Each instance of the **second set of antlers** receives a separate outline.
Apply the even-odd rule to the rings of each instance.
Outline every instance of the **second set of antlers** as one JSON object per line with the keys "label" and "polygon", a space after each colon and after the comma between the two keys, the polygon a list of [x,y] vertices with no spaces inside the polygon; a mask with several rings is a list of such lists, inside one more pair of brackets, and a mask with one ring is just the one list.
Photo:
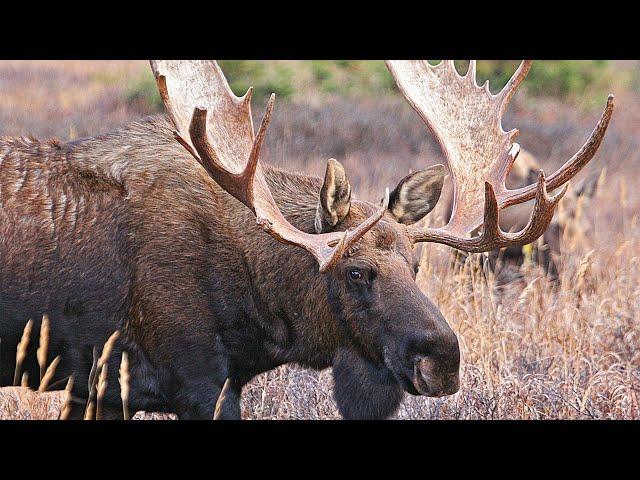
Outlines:
{"label": "second set of antlers", "polygon": [[[427,60],[389,60],[386,64],[402,93],[437,139],[443,151],[454,185],[454,204],[449,224],[437,229],[408,228],[412,242],[434,242],[448,245],[467,252],[483,252],[506,246],[529,244],[542,235],[552,218],[555,207],[566,191],[567,183],[591,160],[601,143],[613,112],[613,95],[609,96],[605,109],[590,137],[578,152],[547,178],[541,169],[537,183],[513,191],[506,188],[505,181],[519,152],[519,144],[512,142],[519,130],[503,131],[502,117],[513,95],[531,68],[532,61],[523,61],[502,90],[496,96],[490,92],[487,81],[482,87],[476,83],[476,61],[471,61],[466,75],[459,75],[451,59],[432,66]],[[275,203],[259,163],[260,151],[272,113],[275,97],[271,96],[258,132],[254,132],[251,111],[251,89],[242,97],[235,97],[216,61],[159,61],[150,62],[165,106],[175,128],[175,137],[203,166],[220,186],[254,212],[258,225],[279,241],[304,248],[316,258],[321,272],[331,269],[349,248],[380,220],[387,209],[389,198],[388,188],[381,209],[351,231],[311,234],[298,230],[286,220]],[[499,213],[502,209],[534,199],[535,203],[528,225],[519,232],[507,233],[499,228]],[[551,198],[547,192],[563,185],[563,189]],[[482,230],[479,235],[471,236],[480,226]]]}

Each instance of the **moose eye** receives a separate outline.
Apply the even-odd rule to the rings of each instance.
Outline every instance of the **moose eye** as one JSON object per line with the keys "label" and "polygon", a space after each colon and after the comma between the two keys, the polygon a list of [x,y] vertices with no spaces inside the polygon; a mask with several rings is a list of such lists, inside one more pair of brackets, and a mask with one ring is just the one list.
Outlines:
{"label": "moose eye", "polygon": [[356,281],[361,280],[362,278],[362,274],[359,270],[355,269],[351,269],[348,274],[350,279]]}

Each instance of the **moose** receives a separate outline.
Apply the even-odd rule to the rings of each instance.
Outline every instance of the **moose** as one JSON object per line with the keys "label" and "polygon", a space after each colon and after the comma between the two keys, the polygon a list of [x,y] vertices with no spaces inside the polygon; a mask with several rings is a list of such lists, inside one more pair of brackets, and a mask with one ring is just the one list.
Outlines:
{"label": "moose", "polygon": [[[544,234],[533,244],[529,245],[532,261],[540,266],[551,282],[559,282],[559,274],[557,262],[561,255],[563,238],[583,238],[591,226],[579,212],[586,207],[597,192],[599,176],[593,172],[574,188],[569,187],[558,207],[558,214],[553,218]],[[524,263],[526,246],[512,245],[503,249],[496,249],[488,253],[486,260],[489,267],[496,275],[497,284],[502,285],[520,277],[518,270],[510,267],[519,267]],[[525,149],[521,149],[518,158],[507,178],[507,182],[516,188],[521,188],[535,181],[541,167],[536,157]],[[500,218],[500,227],[505,231],[518,231],[526,225],[532,204],[532,200],[515,206],[503,212]],[[440,216],[448,219],[451,215],[453,204],[453,196],[451,190],[443,189]],[[465,256],[454,250],[453,255],[454,262],[463,260]],[[480,262],[485,263],[482,257]]]}
{"label": "moose", "polygon": [[[459,390],[460,351],[457,337],[435,304],[416,286],[415,244],[434,241],[471,253],[531,243],[545,232],[568,181],[596,154],[614,109],[612,95],[589,139],[577,153],[549,178],[540,170],[533,184],[510,191],[504,181],[518,154],[515,129],[505,133],[500,123],[504,111],[532,64],[524,60],[502,91],[495,95],[477,84],[475,60],[462,77],[451,62],[390,61],[386,63],[400,90],[439,141],[447,162],[409,174],[378,204],[355,199],[344,169],[334,158],[328,161],[324,179],[286,171],[261,163],[260,154],[274,106],[273,94],[256,133],[251,116],[251,88],[243,97],[235,97],[216,61],[150,61],[167,114],[141,120],[110,133],[66,143],[0,136],[0,385],[10,385],[15,367],[15,349],[28,318],[36,322],[45,312],[50,320],[49,354],[61,357],[52,385],[62,385],[73,375],[72,418],[82,417],[95,350],[117,329],[120,333],[109,360],[115,362],[125,350],[130,363],[129,409],[174,412],[181,419],[210,419],[221,396],[217,418],[239,420],[241,388],[256,375],[289,362],[316,369],[333,368],[334,395],[340,414],[346,419],[382,419],[393,415],[405,393],[434,397],[450,395]],[[421,228],[419,222],[435,207],[447,171],[455,184],[450,223],[441,228]],[[520,231],[511,233],[499,229],[499,210],[535,199],[530,219]],[[116,368],[109,368],[103,409],[105,418],[122,418]],[[37,379],[34,337],[22,367]],[[554,197],[546,193],[565,185]]]}

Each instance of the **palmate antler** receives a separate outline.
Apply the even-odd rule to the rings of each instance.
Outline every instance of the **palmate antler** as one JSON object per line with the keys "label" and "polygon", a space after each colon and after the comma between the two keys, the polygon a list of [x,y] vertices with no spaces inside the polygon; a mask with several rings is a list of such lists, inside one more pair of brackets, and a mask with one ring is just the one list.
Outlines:
{"label": "palmate antler", "polygon": [[221,70],[215,61],[160,61],[150,61],[166,109],[176,129],[176,138],[204,167],[213,179],[226,191],[249,208],[256,216],[258,225],[280,242],[295,245],[305,249],[315,257],[322,273],[331,268],[341,259],[345,251],[356,242],[381,219],[387,208],[389,195],[387,191],[382,207],[373,215],[351,231],[320,234],[311,234],[298,230],[286,220],[274,201],[258,160],[274,104],[275,94],[270,97],[258,134],[254,135],[251,113],[251,89],[242,97],[236,97],[231,90]]}
{"label": "palmate antler", "polygon": [[[454,202],[450,222],[442,228],[422,230],[409,229],[413,242],[438,242],[469,252],[483,252],[506,246],[528,244],[543,234],[552,218],[555,207],[566,191],[566,186],[555,196],[549,197],[546,190],[553,190],[569,181],[595,154],[603,138],[613,111],[613,95],[609,96],[604,112],[592,134],[580,150],[547,180],[541,169],[537,184],[514,190],[507,190],[505,180],[519,152],[519,144],[511,142],[518,133],[517,128],[505,133],[500,120],[511,98],[531,67],[531,61],[523,61],[501,92],[495,95],[490,92],[487,81],[483,87],[476,85],[476,62],[471,60],[466,76],[459,76],[451,59],[433,66],[426,61],[385,61],[403,94],[437,138],[442,148],[452,176],[454,188]],[[521,232],[505,233],[499,227],[499,210],[530,200],[535,197],[536,201],[529,223]],[[472,238],[468,236],[482,224],[482,234]]]}

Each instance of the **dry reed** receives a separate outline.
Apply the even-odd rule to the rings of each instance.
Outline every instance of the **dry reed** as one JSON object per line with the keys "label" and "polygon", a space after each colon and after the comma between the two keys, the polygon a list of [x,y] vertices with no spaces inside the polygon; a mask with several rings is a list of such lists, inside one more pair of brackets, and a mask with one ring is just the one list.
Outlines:
{"label": "dry reed", "polygon": [[39,385],[38,392],[42,392],[46,391],[55,373],[57,367],[60,362],[61,358],[60,356],[56,356],[56,357],[46,369],[45,373],[41,380]]}
{"label": "dry reed", "polygon": [[129,406],[130,380],[129,366],[128,355],[126,351],[122,351],[122,357],[119,372],[119,378],[121,394],[121,398],[123,411],[123,416],[124,420],[130,420]]}
{"label": "dry reed", "polygon": [[14,376],[14,380],[13,384],[17,385],[20,378],[20,373],[22,368],[22,364],[26,357],[30,339],[31,332],[33,324],[33,320],[31,318],[26,324],[20,341],[17,347],[16,358],[16,363]]}
{"label": "dry reed", "polygon": [[65,399],[59,418],[61,420],[67,420],[71,412],[72,406],[72,393],[74,380],[73,376],[70,376],[67,382],[65,389]]}
{"label": "dry reed", "polygon": [[224,383],[215,405],[213,420],[220,420],[222,415],[223,410],[228,391],[231,385],[231,382],[229,378],[227,378]]}
{"label": "dry reed", "polygon": [[105,395],[108,382],[107,381],[108,363],[104,362],[100,370],[100,374],[99,379],[97,386],[96,416],[96,420],[102,419],[102,410],[103,400]]}
{"label": "dry reed", "polygon": [[43,314],[40,330],[39,344],[37,352],[37,358],[40,368],[40,382],[42,382],[44,376],[47,369],[47,359],[49,342],[50,330],[50,322],[49,318],[47,314]]}

